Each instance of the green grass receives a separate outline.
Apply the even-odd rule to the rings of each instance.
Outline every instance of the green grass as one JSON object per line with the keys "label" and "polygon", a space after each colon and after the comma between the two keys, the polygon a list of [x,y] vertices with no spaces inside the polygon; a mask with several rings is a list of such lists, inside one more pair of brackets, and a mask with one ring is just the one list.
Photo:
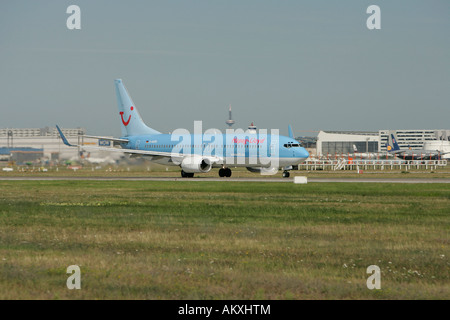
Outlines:
{"label": "green grass", "polygon": [[[185,181],[166,182],[152,181],[0,181],[0,299],[450,299],[449,263],[450,189],[447,184],[393,184],[341,183],[296,185],[292,183],[197,182]],[[80,265],[82,290],[69,290],[66,286],[68,265]],[[381,290],[368,290],[366,268],[377,264],[381,269]]]}

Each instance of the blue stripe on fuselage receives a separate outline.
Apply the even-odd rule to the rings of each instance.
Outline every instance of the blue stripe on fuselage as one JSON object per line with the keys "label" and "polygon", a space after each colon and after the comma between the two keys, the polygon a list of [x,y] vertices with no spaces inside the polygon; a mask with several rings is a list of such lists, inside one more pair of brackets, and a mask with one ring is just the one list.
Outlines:
{"label": "blue stripe on fuselage", "polygon": [[195,134],[175,136],[171,134],[158,134],[156,135],[132,136],[125,137],[129,140],[128,144],[122,145],[127,148],[150,151],[169,152],[174,152],[186,154],[208,155],[222,157],[230,156],[237,157],[262,156],[269,157],[276,155],[276,150],[271,149],[271,144],[273,140],[275,144],[278,137],[278,158],[300,158],[305,159],[309,157],[309,153],[302,147],[294,147],[288,148],[284,147],[285,144],[292,143],[299,143],[293,139],[285,136],[260,135],[256,134],[244,134],[228,135],[224,134],[214,135],[193,135]]}

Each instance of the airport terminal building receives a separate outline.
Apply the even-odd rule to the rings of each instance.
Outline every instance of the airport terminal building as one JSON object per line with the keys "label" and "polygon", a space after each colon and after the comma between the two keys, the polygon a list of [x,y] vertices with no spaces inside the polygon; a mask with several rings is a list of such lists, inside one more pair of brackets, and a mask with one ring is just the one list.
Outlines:
{"label": "airport terminal building", "polygon": [[[90,153],[80,152],[79,148],[71,148],[64,145],[56,128],[44,127],[46,128],[0,128],[0,148],[2,148],[3,158],[9,154],[10,160],[20,164],[22,159],[26,159],[29,161],[56,162],[69,160],[73,161],[77,161],[84,158],[101,159],[105,159],[112,163],[121,155],[103,151],[97,151]],[[84,137],[87,131],[83,128],[70,128],[68,129],[62,129],[63,133],[70,143],[82,145],[90,145],[95,146],[100,144],[104,147],[112,147],[112,143],[108,141]],[[26,152],[29,156],[24,156]]]}
{"label": "airport terminal building", "polygon": [[[424,129],[410,130],[405,130],[380,130],[376,132],[340,131],[320,131],[317,137],[317,156],[322,157],[332,155],[351,154],[355,152],[354,147],[361,153],[383,153],[387,151],[386,145],[391,142],[391,133],[396,137],[400,148],[405,150],[410,148],[414,150],[422,149],[433,148],[437,145],[441,146],[441,151],[445,152],[445,148],[450,147],[450,130],[446,129],[434,129],[428,130]],[[435,144],[438,140],[439,144]]]}

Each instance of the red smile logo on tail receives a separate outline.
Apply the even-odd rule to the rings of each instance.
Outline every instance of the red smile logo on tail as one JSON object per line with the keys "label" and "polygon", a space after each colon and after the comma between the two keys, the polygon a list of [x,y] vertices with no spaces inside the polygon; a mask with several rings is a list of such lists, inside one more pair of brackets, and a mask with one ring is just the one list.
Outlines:
{"label": "red smile logo on tail", "polygon": [[[124,112],[122,111],[120,112],[122,123],[125,125],[123,126],[127,126],[129,123],[131,119],[131,115],[129,115],[129,117],[127,121],[124,120],[123,116]],[[133,110],[133,106],[132,105],[130,109],[131,111]]]}

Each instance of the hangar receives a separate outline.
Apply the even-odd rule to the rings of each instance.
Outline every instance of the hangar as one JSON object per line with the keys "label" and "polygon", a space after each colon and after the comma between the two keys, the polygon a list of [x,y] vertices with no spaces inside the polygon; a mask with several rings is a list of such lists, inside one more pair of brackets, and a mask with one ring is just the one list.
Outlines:
{"label": "hangar", "polygon": [[379,137],[378,132],[368,132],[346,131],[320,131],[317,138],[317,155],[319,156],[335,155],[353,153],[354,151],[353,145],[357,147],[358,152],[378,152],[379,148]]}

